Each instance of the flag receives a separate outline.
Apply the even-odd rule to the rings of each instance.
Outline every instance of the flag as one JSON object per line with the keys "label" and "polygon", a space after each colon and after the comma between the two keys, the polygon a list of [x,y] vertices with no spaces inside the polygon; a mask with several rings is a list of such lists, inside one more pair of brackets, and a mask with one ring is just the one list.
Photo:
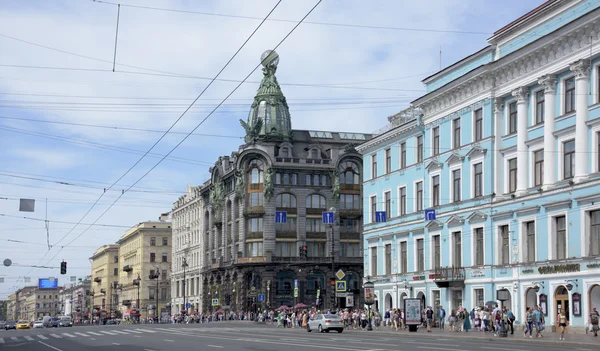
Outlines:
{"label": "flag", "polygon": [[20,199],[20,203],[19,210],[21,212],[34,212],[35,202],[35,200],[33,199]]}

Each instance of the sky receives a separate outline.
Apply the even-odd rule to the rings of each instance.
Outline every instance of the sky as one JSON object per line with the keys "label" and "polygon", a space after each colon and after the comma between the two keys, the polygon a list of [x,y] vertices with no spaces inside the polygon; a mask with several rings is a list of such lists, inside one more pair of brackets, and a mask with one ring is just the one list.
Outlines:
{"label": "sky", "polygon": [[[57,277],[61,285],[90,274],[90,257],[99,246],[116,242],[127,228],[171,210],[173,202],[184,193],[187,184],[200,185],[208,179],[208,170],[220,155],[229,155],[243,143],[243,130],[238,119],[246,119],[262,73],[257,69],[212,115],[208,116],[259,63],[261,53],[276,46],[315,4],[318,0],[283,0],[213,84],[200,97],[188,112],[184,113],[276,4],[278,0],[202,0],[123,0],[116,35],[117,4],[86,0],[0,0],[0,262],[8,258],[14,263],[9,267],[0,266],[0,300],[24,285],[36,284],[38,278]],[[421,80],[440,69],[447,66],[484,47],[491,33],[541,4],[544,0],[323,0],[299,27],[277,48],[280,58],[277,77],[288,100],[294,129],[372,133],[386,126],[387,117],[403,109],[425,92]],[[20,198],[36,199],[35,212],[18,212]],[[183,113],[182,118],[145,158],[141,158]],[[157,166],[158,162],[199,124],[198,129]],[[59,276],[60,261],[68,262],[68,275]],[[29,277],[32,283],[24,284],[24,277]]]}

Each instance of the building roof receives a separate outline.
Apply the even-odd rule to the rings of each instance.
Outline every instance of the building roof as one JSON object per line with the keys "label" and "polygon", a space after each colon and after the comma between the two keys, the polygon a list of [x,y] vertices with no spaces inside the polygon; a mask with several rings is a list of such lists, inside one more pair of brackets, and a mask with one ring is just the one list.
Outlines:
{"label": "building roof", "polygon": [[117,243],[120,243],[134,234],[139,233],[143,230],[171,230],[171,222],[159,221],[145,221],[147,222],[142,222],[134,226],[125,232],[122,236]]}
{"label": "building roof", "polygon": [[508,31],[510,29],[524,22],[533,17],[544,9],[548,8],[555,3],[557,3],[564,0],[547,0],[539,6],[530,11],[496,31],[493,34],[494,37],[501,35]]}

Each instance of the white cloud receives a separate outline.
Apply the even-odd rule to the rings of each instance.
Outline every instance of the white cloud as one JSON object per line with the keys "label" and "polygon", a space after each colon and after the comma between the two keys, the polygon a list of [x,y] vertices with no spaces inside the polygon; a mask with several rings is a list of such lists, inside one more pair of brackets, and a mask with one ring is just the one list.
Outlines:
{"label": "white cloud", "polygon": [[33,168],[37,168],[39,173],[39,169],[56,169],[67,170],[76,167],[85,167],[86,165],[81,154],[68,151],[63,149],[61,150],[28,149],[23,149],[15,148],[10,151],[13,157],[21,158],[26,163],[27,163]]}

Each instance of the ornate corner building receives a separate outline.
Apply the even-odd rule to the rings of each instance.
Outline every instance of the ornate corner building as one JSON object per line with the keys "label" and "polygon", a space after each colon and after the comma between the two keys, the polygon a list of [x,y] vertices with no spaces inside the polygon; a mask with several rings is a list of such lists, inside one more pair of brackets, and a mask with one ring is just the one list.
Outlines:
{"label": "ornate corner building", "polygon": [[[175,202],[173,209],[173,251],[172,302],[175,311],[211,313],[220,309],[226,311],[255,311],[300,303],[323,308],[359,306],[361,298],[359,292],[363,272],[362,245],[362,188],[361,184],[362,158],[353,146],[372,138],[367,134],[298,130],[292,130],[288,105],[275,76],[279,58],[274,51],[266,51],[262,58],[264,76],[253,102],[247,121],[240,121],[246,132],[245,144],[229,156],[221,156],[210,169],[211,179],[199,187],[188,186],[187,192]],[[346,292],[336,292],[332,281],[339,270],[345,272]],[[333,224],[324,224],[322,212],[335,212]]]}

